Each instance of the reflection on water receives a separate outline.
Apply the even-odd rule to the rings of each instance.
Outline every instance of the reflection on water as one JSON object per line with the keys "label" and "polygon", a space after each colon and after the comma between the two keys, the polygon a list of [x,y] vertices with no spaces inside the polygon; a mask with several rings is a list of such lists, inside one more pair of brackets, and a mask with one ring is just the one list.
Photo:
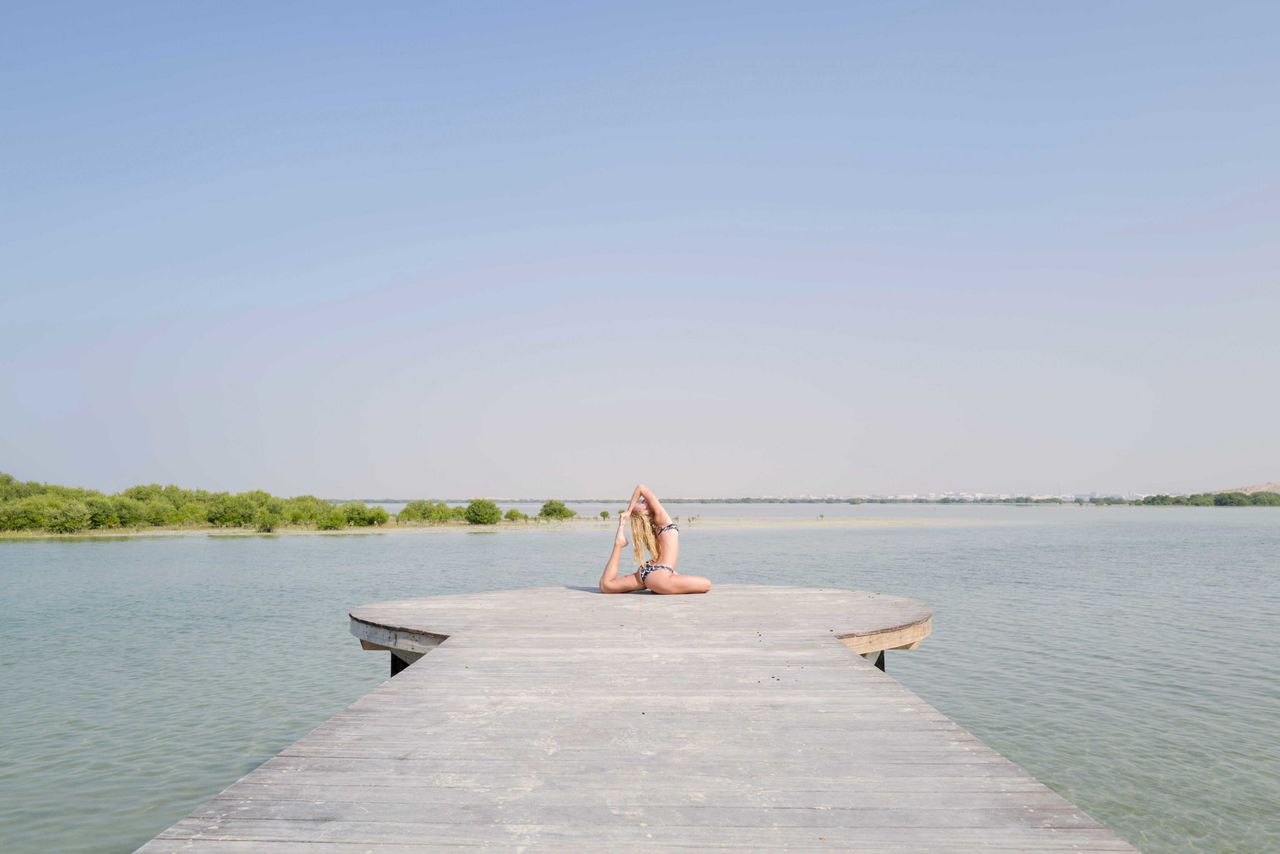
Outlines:
{"label": "reflection on water", "polygon": [[[672,512],[686,519],[873,519],[926,524],[729,527],[695,523],[682,527],[682,564],[719,582],[836,585],[918,597],[935,608],[935,633],[917,652],[889,654],[889,672],[1015,762],[1147,851],[1279,850],[1280,756],[1274,725],[1280,718],[1280,664],[1271,647],[1280,625],[1280,511],[1263,508],[1131,508],[794,505],[675,505]],[[402,597],[542,585],[594,583],[608,554],[612,529],[603,524],[487,533],[463,530],[360,536],[198,537],[0,542],[3,601],[0,713],[0,846],[7,851],[125,850],[143,842],[385,678],[385,654],[363,653],[347,632],[345,609],[365,602]],[[617,507],[578,506],[584,514]]]}

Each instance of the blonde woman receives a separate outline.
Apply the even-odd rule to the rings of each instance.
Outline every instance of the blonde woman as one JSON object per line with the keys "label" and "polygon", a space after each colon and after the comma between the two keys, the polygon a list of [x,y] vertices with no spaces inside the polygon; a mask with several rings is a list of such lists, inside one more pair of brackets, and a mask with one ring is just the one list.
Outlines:
{"label": "blonde woman", "polygon": [[[624,593],[646,589],[659,594],[705,593],[711,589],[711,582],[706,578],[678,574],[675,569],[679,551],[678,529],[655,495],[642,484],[637,486],[627,509],[620,517],[613,550],[600,581],[599,588],[602,593]],[[634,573],[619,578],[617,573],[622,549],[628,544],[625,529],[630,525],[637,569]],[[649,558],[645,561],[642,549],[648,552]]]}

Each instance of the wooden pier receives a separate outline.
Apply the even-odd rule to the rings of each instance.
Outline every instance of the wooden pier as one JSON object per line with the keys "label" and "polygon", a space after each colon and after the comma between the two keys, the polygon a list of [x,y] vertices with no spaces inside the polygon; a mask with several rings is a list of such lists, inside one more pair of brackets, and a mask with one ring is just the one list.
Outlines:
{"label": "wooden pier", "polygon": [[1130,846],[882,672],[884,650],[916,647],[931,631],[930,610],[914,600],[846,590],[725,585],[704,596],[604,595],[581,589],[554,588],[405,600],[365,606],[351,612],[351,630],[366,648],[390,650],[396,675],[139,849],[144,852],[400,852],[481,846],[503,849],[616,851],[727,847],[759,850],[958,851],[1132,851]]}

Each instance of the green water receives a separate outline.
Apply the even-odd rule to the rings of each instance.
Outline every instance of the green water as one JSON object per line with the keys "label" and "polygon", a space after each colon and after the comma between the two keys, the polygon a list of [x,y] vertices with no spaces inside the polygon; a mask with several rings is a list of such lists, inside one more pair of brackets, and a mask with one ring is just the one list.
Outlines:
{"label": "green water", "polygon": [[[935,610],[935,634],[915,653],[890,653],[888,672],[1021,766],[1145,851],[1280,851],[1280,658],[1272,647],[1280,631],[1280,511],[1272,509],[780,505],[681,507],[680,516],[776,518],[857,517],[922,523],[882,527],[682,528],[682,568],[723,582],[834,585],[919,597]],[[0,849],[7,851],[127,851],[151,837],[386,678],[386,653],[364,653],[347,632],[346,608],[379,599],[557,584],[594,584],[610,547],[611,528],[479,532],[460,530],[344,536],[205,537],[0,542]]]}

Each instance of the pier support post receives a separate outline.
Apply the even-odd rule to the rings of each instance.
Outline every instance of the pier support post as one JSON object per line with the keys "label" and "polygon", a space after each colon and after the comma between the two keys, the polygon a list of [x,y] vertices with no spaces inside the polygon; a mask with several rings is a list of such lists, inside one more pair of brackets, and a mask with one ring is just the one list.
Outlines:
{"label": "pier support post", "polygon": [[394,677],[422,657],[423,653],[410,652],[401,650],[390,649],[390,675]]}

